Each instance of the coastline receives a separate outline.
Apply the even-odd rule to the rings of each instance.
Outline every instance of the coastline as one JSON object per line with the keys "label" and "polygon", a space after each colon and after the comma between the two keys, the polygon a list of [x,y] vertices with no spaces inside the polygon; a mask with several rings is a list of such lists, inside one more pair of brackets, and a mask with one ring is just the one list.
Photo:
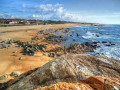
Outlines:
{"label": "coastline", "polygon": [[[49,52],[43,53],[45,52],[36,52],[36,56],[23,55],[23,53],[21,53],[21,52],[23,48],[21,47],[17,47],[19,46],[15,43],[10,43],[12,44],[6,44],[11,46],[9,47],[0,49],[0,58],[1,56],[0,60],[1,64],[0,62],[0,69],[1,67],[0,74],[3,75],[7,75],[9,76],[11,72],[16,71],[20,72],[21,74],[38,67],[42,66],[53,59],[55,58],[51,57],[48,57]],[[25,42],[30,42],[32,38],[36,36],[38,31],[44,30],[42,31],[47,30],[45,31],[54,30],[63,30],[64,28],[76,26],[87,26],[91,24],[59,24],[57,25],[48,25],[32,26],[24,26],[7,27],[0,28],[0,42],[4,41],[7,42],[9,40],[13,40],[20,41],[18,40]],[[48,43],[47,48],[48,50],[53,49],[59,47],[60,47],[60,46],[56,44],[54,46],[52,43]],[[46,43],[47,42],[41,42],[41,40],[37,40],[39,41],[36,41],[36,43],[41,43],[46,44]],[[0,81],[3,82],[12,78],[13,77],[9,77],[5,80]],[[18,51],[17,52],[14,57],[14,51]],[[44,36],[40,34],[41,35],[37,35],[40,37],[44,37]],[[23,59],[21,60],[18,59],[21,57],[23,57]],[[44,53],[47,56],[43,56]],[[1,43],[1,45],[3,44],[5,43]]]}
{"label": "coastline", "polygon": [[[43,85],[43,87],[37,89],[48,88],[50,86],[46,87],[46,83],[49,85],[55,85],[57,84],[62,85],[61,81],[64,80],[66,85],[70,87],[68,82],[75,84],[77,84],[73,82],[76,80],[76,82],[84,83],[83,85],[89,85],[88,81],[92,82],[91,80],[94,79],[93,82],[97,82],[98,82],[97,79],[101,78],[101,87],[93,86],[93,87],[97,88],[103,88],[104,82],[103,82],[105,78],[109,80],[110,80],[111,83],[114,83],[110,77],[114,77],[114,78],[119,80],[119,64],[120,62],[115,59],[110,58],[103,56],[94,56],[86,54],[78,54],[81,52],[86,52],[86,48],[88,51],[92,51],[92,49],[89,45],[89,43],[85,44],[71,44],[71,47],[69,47],[69,51],[67,51],[68,47],[63,47],[58,45],[58,43],[62,40],[64,40],[63,36],[60,36],[54,33],[56,32],[67,33],[65,32],[69,31],[68,27],[78,26],[78,24],[68,24],[63,24],[59,25],[46,25],[40,26],[44,28],[37,28],[32,30],[28,29],[27,30],[21,29],[16,29],[15,27],[11,27],[15,29],[6,29],[5,32],[1,31],[0,35],[0,39],[1,45],[10,45],[10,47],[2,48],[0,50],[0,69],[1,67],[0,75],[0,79],[2,76],[6,79],[0,80],[0,88],[8,88],[12,86],[13,88],[17,86],[21,85],[21,83],[25,83],[24,85],[28,85],[26,83],[29,83],[29,80],[32,80],[32,83],[38,84],[38,82],[34,81],[39,79],[38,74],[42,75],[43,81],[41,79],[41,85]],[[34,48],[39,47],[40,45],[44,46],[45,44],[47,48],[44,51],[43,47],[41,51],[41,48],[34,51],[33,55],[32,56],[30,52],[27,52],[26,47],[27,46],[30,50]],[[19,75],[21,76],[12,76],[10,75],[14,72],[19,72],[20,74]],[[56,78],[57,76],[60,79],[57,81],[53,79],[52,77]],[[52,43],[52,38],[56,38],[55,43]],[[85,67],[86,73],[80,71]],[[81,75],[82,78],[78,78],[77,74]],[[26,88],[26,86],[21,87],[21,86],[17,88]],[[92,87],[91,87],[85,86],[86,87],[92,90]],[[59,65],[57,67],[60,67],[57,69],[55,65]],[[52,82],[52,78],[53,80],[53,81],[57,83],[55,84]],[[90,66],[94,66],[90,69],[89,71]],[[63,73],[62,77],[61,78],[61,73]],[[67,62],[65,62],[66,60],[66,56],[67,58]],[[79,67],[78,64],[82,64]],[[81,74],[77,72],[81,72],[83,74]],[[50,76],[52,72],[53,76]],[[56,77],[56,73],[60,73],[57,75]],[[69,61],[70,65],[66,65],[68,64]],[[74,68],[74,65],[78,65],[76,66]],[[74,76],[76,79],[72,78]],[[112,72],[111,70],[110,68],[112,68]],[[45,80],[48,79],[48,81]],[[76,69],[79,68],[81,69]],[[100,68],[100,73],[99,71]],[[73,72],[76,71],[75,73]],[[41,73],[43,72],[44,74]],[[113,73],[108,73],[111,72]],[[49,75],[47,74],[50,73]],[[74,74],[76,75],[71,75]],[[80,81],[83,80],[85,81]]]}
{"label": "coastline", "polygon": [[[4,27],[0,27],[0,32],[4,32],[13,31],[19,31],[22,30],[20,31],[24,30],[22,31],[27,30],[44,30],[53,29],[57,29],[69,27],[78,26],[91,26],[91,24],[87,24],[73,23],[68,23],[64,24],[56,24],[50,25],[52,24],[44,25],[39,25],[25,26],[16,26]],[[93,23],[93,25],[94,25],[94,24]]]}

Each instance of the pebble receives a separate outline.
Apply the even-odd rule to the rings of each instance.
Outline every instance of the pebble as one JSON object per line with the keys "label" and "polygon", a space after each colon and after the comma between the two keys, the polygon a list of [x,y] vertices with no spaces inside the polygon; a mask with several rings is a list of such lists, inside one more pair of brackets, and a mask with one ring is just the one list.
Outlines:
{"label": "pebble", "polygon": [[27,55],[31,56],[35,56],[37,54],[35,53],[30,53]]}
{"label": "pebble", "polygon": [[16,77],[20,76],[20,72],[14,71],[16,72],[13,72],[9,75],[12,76]]}
{"label": "pebble", "polygon": [[48,54],[49,57],[56,57],[56,56],[55,52]]}
{"label": "pebble", "polygon": [[23,58],[24,57],[20,57],[19,60],[22,60]]}
{"label": "pebble", "polygon": [[10,45],[7,46],[10,47]]}
{"label": "pebble", "polygon": [[4,76],[0,76],[0,80],[3,80],[7,78],[9,76],[5,75],[2,75]]}
{"label": "pebble", "polygon": [[2,48],[7,48],[6,44],[2,44]]}
{"label": "pebble", "polygon": [[72,40],[75,41],[75,39]]}
{"label": "pebble", "polygon": [[17,51],[13,51],[13,53],[17,53]]}
{"label": "pebble", "polygon": [[7,41],[1,41],[1,43],[5,43]]}
{"label": "pebble", "polygon": [[6,44],[12,44],[13,40],[8,40]]}
{"label": "pebble", "polygon": [[43,54],[43,56],[46,56],[46,54]]}

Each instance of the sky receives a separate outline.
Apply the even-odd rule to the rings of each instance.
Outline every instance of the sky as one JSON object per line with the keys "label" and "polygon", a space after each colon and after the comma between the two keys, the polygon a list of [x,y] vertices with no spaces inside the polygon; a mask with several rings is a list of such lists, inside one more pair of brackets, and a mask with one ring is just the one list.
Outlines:
{"label": "sky", "polygon": [[65,21],[82,22],[100,23],[105,24],[120,24],[120,0],[0,0],[0,18],[14,19],[15,18],[26,19],[30,19],[47,20],[61,20]]}

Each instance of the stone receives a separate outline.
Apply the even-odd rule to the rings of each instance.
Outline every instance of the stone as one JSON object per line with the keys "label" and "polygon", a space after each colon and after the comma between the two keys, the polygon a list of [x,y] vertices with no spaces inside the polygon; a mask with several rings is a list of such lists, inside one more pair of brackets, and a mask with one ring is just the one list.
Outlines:
{"label": "stone", "polygon": [[60,37],[61,38],[63,38],[62,34]]}
{"label": "stone", "polygon": [[96,33],[96,37],[99,37],[98,33],[97,35]]}
{"label": "stone", "polygon": [[9,75],[12,76],[16,77],[20,76],[20,72],[14,71],[16,72],[13,72]]}
{"label": "stone", "polygon": [[1,43],[6,43],[6,41],[1,41]]}
{"label": "stone", "polygon": [[120,85],[115,85],[114,88],[114,90],[120,90]]}
{"label": "stone", "polygon": [[12,44],[13,42],[13,40],[9,40],[5,43],[8,44]]}
{"label": "stone", "polygon": [[57,54],[57,56],[61,56],[61,54]]}
{"label": "stone", "polygon": [[69,52],[72,53],[76,53],[89,52],[93,52],[93,47],[91,46],[86,46],[86,44],[82,44],[76,43],[72,44],[71,42],[69,49]]}
{"label": "stone", "polygon": [[7,45],[6,44],[2,44],[2,48],[7,48]]}
{"label": "stone", "polygon": [[96,44],[101,42],[92,42],[92,44]]}
{"label": "stone", "polygon": [[72,37],[73,37],[73,35],[69,35]]}
{"label": "stone", "polygon": [[0,80],[3,80],[7,78],[9,76],[5,75],[2,75],[4,76],[0,76]]}
{"label": "stone", "polygon": [[77,32],[76,35],[78,38],[80,36]]}
{"label": "stone", "polygon": [[13,51],[13,53],[17,53],[17,51]]}
{"label": "stone", "polygon": [[113,42],[111,45],[115,45]]}
{"label": "stone", "polygon": [[8,47],[11,47],[9,44]]}
{"label": "stone", "polygon": [[23,58],[24,57],[20,57],[19,60],[22,60]]}
{"label": "stone", "polygon": [[40,49],[44,52],[46,51],[46,48],[42,47],[44,48]]}
{"label": "stone", "polygon": [[102,43],[107,43],[107,41],[102,41]]}
{"label": "stone", "polygon": [[35,56],[36,54],[37,53],[32,53],[32,56]]}
{"label": "stone", "polygon": [[51,57],[56,57],[56,55],[54,51],[53,53],[49,53],[48,56]]}
{"label": "stone", "polygon": [[18,41],[15,43],[19,44],[17,45],[23,47],[22,53],[30,55],[33,54],[35,54],[36,51],[41,51],[45,52],[46,50],[46,44],[42,44],[36,43],[36,44],[29,42],[22,42]]}
{"label": "stone", "polygon": [[27,55],[31,56],[35,56],[37,54],[35,53],[30,53]]}
{"label": "stone", "polygon": [[76,41],[74,38],[73,41]]}
{"label": "stone", "polygon": [[91,46],[92,45],[88,42],[85,42],[86,47],[87,46]]}
{"label": "stone", "polygon": [[46,54],[43,54],[43,56],[46,56]]}

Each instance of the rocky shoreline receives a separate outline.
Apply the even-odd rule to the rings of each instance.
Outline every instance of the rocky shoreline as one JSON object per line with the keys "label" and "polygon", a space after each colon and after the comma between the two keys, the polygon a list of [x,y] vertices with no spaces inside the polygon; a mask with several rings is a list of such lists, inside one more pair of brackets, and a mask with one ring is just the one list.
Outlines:
{"label": "rocky shoreline", "polygon": [[[72,87],[68,85],[73,85],[74,88],[71,90],[78,90],[83,89],[82,85],[88,90],[105,90],[109,89],[114,90],[119,90],[120,88],[120,61],[110,58],[103,56],[93,56],[85,54],[81,54],[79,53],[88,52],[94,52],[94,48],[98,47],[96,44],[101,42],[95,42],[89,43],[87,42],[82,44],[76,43],[71,43],[70,47],[64,46],[56,46],[54,45],[58,45],[64,41],[68,40],[61,35],[63,34],[67,34],[69,32],[69,28],[60,28],[62,29],[57,29],[41,30],[37,31],[35,35],[28,41],[16,40],[12,39],[6,40],[1,41],[0,44],[1,50],[4,49],[8,49],[12,47],[14,45],[19,48],[21,49],[20,52],[23,56],[19,57],[17,54],[18,51],[13,51],[13,57],[17,57],[20,61],[25,61],[23,57],[30,56],[28,57],[33,56],[33,58],[35,57],[38,52],[40,52],[43,58],[43,56],[52,58],[53,60],[49,62],[41,67],[38,67],[35,69],[22,74],[19,73],[21,72],[14,71],[13,73],[12,71],[10,75],[0,75],[0,80],[3,80],[8,78],[9,77],[7,76],[15,78],[4,83],[0,83],[0,89],[5,90],[3,89],[12,90],[35,90],[33,89],[42,90],[55,89],[54,86],[59,85],[57,87],[58,89],[64,85],[65,85],[65,89],[70,88]],[[103,43],[106,45],[114,45],[113,43],[109,42],[109,43],[104,41]],[[51,48],[51,46],[55,46],[54,48]],[[114,83],[113,80],[117,80]],[[107,84],[105,84],[105,81],[107,81]],[[60,83],[62,82],[67,82],[65,83]],[[98,84],[97,86],[93,84]],[[101,79],[102,81],[98,80]],[[58,34],[61,33],[63,33],[62,34]],[[83,83],[85,84],[80,84]],[[119,89],[114,89],[117,88]]]}

